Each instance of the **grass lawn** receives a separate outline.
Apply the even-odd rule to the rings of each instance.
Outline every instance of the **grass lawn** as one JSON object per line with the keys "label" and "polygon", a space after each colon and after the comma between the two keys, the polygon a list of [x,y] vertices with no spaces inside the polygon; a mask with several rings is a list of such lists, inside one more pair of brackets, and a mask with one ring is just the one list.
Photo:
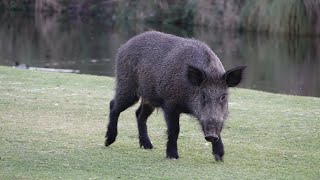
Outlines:
{"label": "grass lawn", "polygon": [[186,115],[181,115],[181,131],[178,143],[180,160],[165,160],[166,128],[161,110],[152,114],[148,120],[149,134],[155,148],[151,150],[144,150],[139,148],[137,127],[134,113],[137,105],[122,113],[119,120],[119,134],[116,142],[107,148],[103,146],[109,106],[109,102],[113,95],[114,79],[109,77],[41,72],[14,69],[6,67],[0,67],[0,179],[152,179],[320,179],[320,98],[281,95],[242,89],[231,89],[230,115],[222,134],[226,150],[224,162],[215,162],[211,152],[211,145],[207,144],[196,120]]}

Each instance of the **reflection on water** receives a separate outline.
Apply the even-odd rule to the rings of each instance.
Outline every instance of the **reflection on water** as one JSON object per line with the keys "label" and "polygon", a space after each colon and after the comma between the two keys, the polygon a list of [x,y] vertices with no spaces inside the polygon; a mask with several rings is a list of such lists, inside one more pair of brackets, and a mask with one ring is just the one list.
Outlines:
{"label": "reflection on water", "polygon": [[207,43],[215,52],[220,58],[227,70],[237,65],[247,65],[246,78],[241,87],[273,92],[299,95],[316,96],[320,97],[320,40],[313,37],[291,37],[280,35],[275,35],[271,36],[248,33],[242,34],[225,31],[221,32],[203,28],[197,28],[185,30],[172,27],[152,27],[136,24],[117,24],[109,23],[107,19],[103,22],[99,22],[94,20],[82,19],[75,17],[71,20],[66,20],[57,16],[46,17],[35,15],[4,14],[0,16],[0,64],[12,66],[16,62],[27,64],[32,67],[66,69],[73,69],[80,70],[80,73],[113,76],[113,60],[119,46],[125,42],[131,37],[143,31],[154,29],[187,37],[195,37]]}

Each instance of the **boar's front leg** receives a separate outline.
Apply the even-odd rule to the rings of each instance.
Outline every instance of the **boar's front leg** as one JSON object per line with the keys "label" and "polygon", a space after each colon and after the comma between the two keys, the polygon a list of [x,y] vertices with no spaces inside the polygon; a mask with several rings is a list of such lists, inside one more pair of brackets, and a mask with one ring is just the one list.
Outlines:
{"label": "boar's front leg", "polygon": [[217,142],[213,142],[212,145],[213,154],[215,158],[216,161],[223,161],[224,150],[224,146],[221,138],[221,135],[219,135],[219,140]]}
{"label": "boar's front leg", "polygon": [[172,109],[164,109],[166,124],[167,124],[168,132],[167,130],[168,135],[167,148],[166,153],[166,157],[170,159],[177,159],[179,158],[177,146],[177,141],[179,134],[180,130],[179,123],[179,115],[180,115],[176,110]]}

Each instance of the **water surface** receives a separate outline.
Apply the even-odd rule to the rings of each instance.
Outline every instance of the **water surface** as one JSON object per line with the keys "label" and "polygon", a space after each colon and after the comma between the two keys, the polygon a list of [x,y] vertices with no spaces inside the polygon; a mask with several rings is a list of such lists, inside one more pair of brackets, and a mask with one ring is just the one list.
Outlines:
{"label": "water surface", "polygon": [[12,66],[16,61],[34,67],[41,67],[78,70],[82,73],[98,75],[113,76],[114,57],[120,45],[124,43],[131,37],[139,33],[149,30],[157,30],[174,34],[185,37],[194,37],[207,43],[220,58],[226,69],[239,65],[247,65],[245,79],[240,87],[271,92],[288,94],[320,97],[320,39],[315,37],[297,37],[281,35],[270,35],[251,33],[237,33],[229,31],[220,31],[204,28],[180,28],[172,26],[151,26],[135,23],[115,23],[112,18],[101,21],[76,17],[65,18],[54,16],[43,16],[31,14],[0,14],[0,65]]}

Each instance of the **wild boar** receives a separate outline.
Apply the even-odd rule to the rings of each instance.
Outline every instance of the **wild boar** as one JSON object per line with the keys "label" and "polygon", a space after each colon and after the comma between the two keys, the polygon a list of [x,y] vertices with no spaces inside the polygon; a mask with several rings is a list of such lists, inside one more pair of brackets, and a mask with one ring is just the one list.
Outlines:
{"label": "wild boar", "polygon": [[118,119],[120,113],[136,103],[141,98],[141,104],[136,113],[138,125],[140,147],[147,149],[152,149],[153,147],[148,135],[146,122],[149,115],[158,107],[163,110],[168,130],[168,137],[166,155],[167,158],[179,158],[177,145],[177,141],[180,129],[179,124],[179,117],[181,113],[186,113],[196,117],[202,128],[206,140],[212,143],[212,149],[214,157],[217,161],[222,160],[224,153],[224,147],[221,137],[221,133],[226,118],[228,114],[228,88],[236,86],[241,82],[244,70],[246,66],[239,66],[227,71],[226,72],[221,62],[214,52],[204,43],[198,40],[179,37],[155,31],[149,31],[133,37],[120,47],[116,56],[115,72],[116,80],[115,96],[110,103],[110,108],[109,121],[105,138],[105,146],[109,146],[116,140]]}

